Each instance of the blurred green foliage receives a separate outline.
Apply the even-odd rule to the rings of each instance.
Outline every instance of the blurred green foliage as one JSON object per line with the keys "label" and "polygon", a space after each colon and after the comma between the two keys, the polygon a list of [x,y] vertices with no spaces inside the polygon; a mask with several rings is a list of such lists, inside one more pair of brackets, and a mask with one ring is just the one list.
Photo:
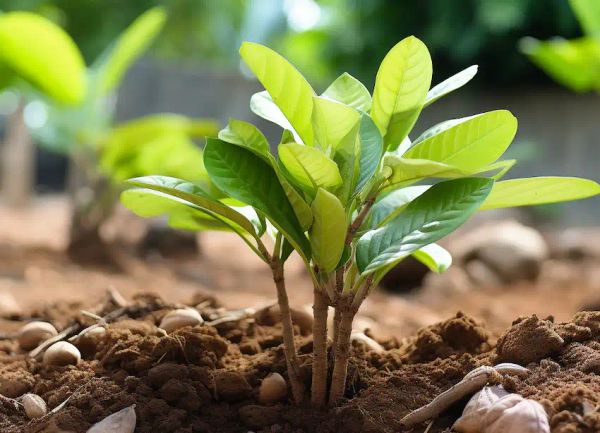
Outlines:
{"label": "blurred green foliage", "polygon": [[[390,47],[398,40],[412,33],[422,39],[431,50],[436,72],[434,82],[463,68],[465,64],[476,63],[482,65],[480,82],[484,85],[520,84],[544,77],[515,50],[518,40],[524,35],[533,34],[544,39],[558,33],[568,38],[576,36],[579,30],[567,0],[367,0],[92,0],[0,0],[1,10],[22,9],[35,10],[60,23],[76,41],[88,62],[99,54],[103,48],[141,12],[155,5],[165,6],[170,17],[153,53],[167,59],[197,63],[204,67],[234,70],[240,63],[235,55],[242,39],[271,44],[278,49],[312,79],[323,85],[346,69],[370,85],[376,67]],[[316,21],[309,15],[317,11]]]}

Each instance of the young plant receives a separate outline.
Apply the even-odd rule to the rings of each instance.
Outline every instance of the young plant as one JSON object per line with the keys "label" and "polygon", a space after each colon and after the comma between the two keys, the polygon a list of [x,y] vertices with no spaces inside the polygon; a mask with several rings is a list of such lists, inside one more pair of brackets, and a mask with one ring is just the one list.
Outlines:
{"label": "young plant", "polygon": [[[422,109],[467,83],[477,73],[474,65],[430,89],[433,65],[426,46],[415,37],[407,37],[391,49],[379,68],[373,94],[348,73],[340,76],[320,96],[291,64],[269,48],[253,43],[243,43],[239,53],[266,89],[251,97],[250,106],[254,112],[284,128],[275,157],[265,136],[253,124],[232,119],[216,138],[208,138],[204,153],[204,166],[214,190],[179,179],[156,176],[128,180],[133,188],[122,193],[122,202],[141,217],[168,214],[171,225],[196,230],[215,229],[235,231],[272,270],[281,311],[288,376],[296,403],[304,396],[283,273],[284,263],[294,250],[304,262],[314,285],[313,357],[311,398],[314,406],[335,405],[345,392],[352,321],[364,300],[388,271],[411,254],[438,273],[450,266],[450,254],[434,243],[456,229],[478,210],[539,204],[589,197],[600,193],[600,186],[595,181],[573,178],[543,177],[499,181],[515,161],[498,161],[516,134],[517,122],[509,111],[499,110],[439,123],[411,141],[408,137]],[[334,307],[333,369],[328,391],[327,307]],[[274,238],[274,248],[269,252],[262,240],[265,232]]]}

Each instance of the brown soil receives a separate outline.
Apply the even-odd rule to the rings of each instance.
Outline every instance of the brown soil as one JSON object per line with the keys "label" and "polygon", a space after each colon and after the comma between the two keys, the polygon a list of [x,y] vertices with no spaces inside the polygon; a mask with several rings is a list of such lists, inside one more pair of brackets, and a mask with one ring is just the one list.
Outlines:
{"label": "brown soil", "polygon": [[[52,409],[69,398],[65,406],[56,413],[37,421],[29,421],[23,413],[6,404],[1,407],[0,432],[85,432],[90,425],[123,408],[135,404],[138,418],[136,432],[320,432],[402,432],[399,420],[409,411],[428,402],[475,367],[501,361],[520,362],[533,370],[528,378],[506,377],[504,387],[540,402],[548,412],[553,432],[600,432],[600,413],[595,410],[600,400],[600,313],[577,313],[569,323],[554,323],[552,319],[542,320],[534,316],[519,319],[499,338],[497,346],[482,324],[461,313],[447,320],[423,329],[411,338],[384,342],[389,349],[379,355],[358,344],[354,347],[344,402],[337,408],[319,414],[306,407],[293,407],[287,400],[269,407],[256,401],[261,380],[271,372],[286,374],[279,326],[267,325],[248,317],[214,326],[185,327],[169,335],[162,335],[156,327],[163,315],[173,307],[154,295],[138,295],[128,314],[110,325],[106,334],[92,336],[77,343],[85,359],[76,367],[47,367],[35,360],[27,359],[14,340],[4,340],[0,345],[0,393],[8,397],[17,397],[26,392],[40,394]],[[73,310],[68,314],[64,307],[35,311],[35,317],[50,321],[62,327],[73,320],[88,326],[92,321]],[[310,383],[311,336],[301,336],[298,328],[297,338],[306,386]],[[462,411],[463,401],[435,420],[431,432],[447,431]],[[191,304],[200,302],[202,315],[209,321],[224,312],[211,301],[196,297]],[[115,308],[107,303],[99,314]],[[29,317],[18,317],[20,323]],[[413,431],[424,431],[425,425]]]}

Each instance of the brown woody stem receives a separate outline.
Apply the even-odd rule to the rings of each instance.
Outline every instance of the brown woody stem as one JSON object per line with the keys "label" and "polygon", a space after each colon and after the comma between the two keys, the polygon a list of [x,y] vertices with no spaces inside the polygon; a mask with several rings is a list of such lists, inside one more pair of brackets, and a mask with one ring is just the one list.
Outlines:
{"label": "brown woody stem", "polygon": [[313,355],[312,378],[311,401],[314,407],[320,408],[324,406],[326,401],[327,383],[327,326],[328,308],[329,304],[326,294],[315,284],[314,291],[314,295],[313,312],[314,316],[313,329]]}
{"label": "brown woody stem", "polygon": [[337,345],[335,349],[335,360],[329,397],[329,405],[333,406],[338,403],[345,391],[349,357],[350,352],[352,324],[355,315],[355,311],[347,307],[341,311],[341,317],[338,330],[338,338]]}

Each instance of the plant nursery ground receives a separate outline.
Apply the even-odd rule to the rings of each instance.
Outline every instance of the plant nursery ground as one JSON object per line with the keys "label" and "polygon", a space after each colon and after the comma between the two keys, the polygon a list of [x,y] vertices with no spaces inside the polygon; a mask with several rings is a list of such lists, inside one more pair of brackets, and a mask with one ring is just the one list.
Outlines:
{"label": "plant nursery ground", "polygon": [[[259,310],[272,303],[274,294],[268,271],[231,237],[217,234],[202,236],[202,257],[184,256],[166,258],[150,253],[114,252],[118,268],[76,265],[60,253],[66,209],[44,201],[28,212],[0,211],[0,317],[0,395],[16,397],[31,391],[44,398],[50,410],[63,404],[60,409],[39,420],[30,421],[21,410],[17,410],[8,402],[0,404],[0,432],[85,432],[94,423],[119,410],[135,404],[138,432],[402,432],[399,422],[404,415],[431,400],[477,366],[511,361],[530,368],[528,377],[504,376],[503,387],[540,402],[548,412],[552,432],[600,432],[600,312],[582,312],[600,305],[600,280],[597,260],[552,260],[545,264],[537,281],[483,289],[443,290],[427,288],[402,295],[379,292],[368,300],[356,321],[386,349],[378,354],[360,343],[354,344],[345,398],[340,407],[321,413],[288,404],[286,399],[268,406],[257,401],[261,380],[274,371],[286,376],[280,328],[272,316],[241,309]],[[76,366],[50,368],[27,356],[10,335],[32,318],[51,322],[59,331],[73,325],[87,327],[96,321],[82,310],[102,317],[115,311],[105,332],[80,339],[77,343],[84,359]],[[156,327],[168,310],[185,304],[197,308],[206,322],[203,326],[187,327],[165,336]],[[291,262],[287,281],[293,306],[300,312],[312,301],[309,283],[299,264]],[[443,413],[431,426],[421,424],[412,431],[448,432],[466,404],[462,400]],[[297,337],[305,383],[310,384],[311,331],[298,322]],[[106,292],[114,287],[127,300],[124,306]]]}

